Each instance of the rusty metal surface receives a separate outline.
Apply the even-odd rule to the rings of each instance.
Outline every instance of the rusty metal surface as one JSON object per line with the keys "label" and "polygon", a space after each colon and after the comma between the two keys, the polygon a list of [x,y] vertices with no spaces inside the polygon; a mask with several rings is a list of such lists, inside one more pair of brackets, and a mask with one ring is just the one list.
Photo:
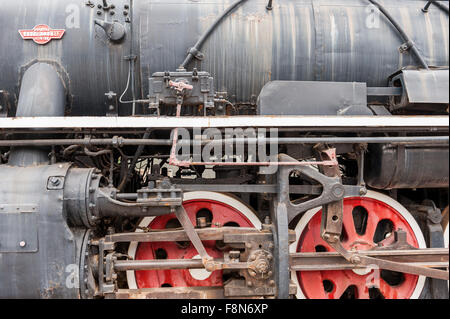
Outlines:
{"label": "rusty metal surface", "polygon": [[[430,267],[447,267],[449,260],[448,249],[436,248],[427,249],[397,250],[377,250],[359,251],[358,254],[364,256],[374,257],[390,261],[400,262],[408,264]],[[314,253],[296,253],[290,254],[290,266],[292,270],[299,271],[330,270],[353,269],[361,267],[346,260],[343,256],[336,252],[318,252]]]}
{"label": "rusty metal surface", "polygon": [[159,288],[137,289],[120,289],[113,295],[117,299],[186,299],[223,299],[224,297],[223,288],[207,287],[176,287],[174,288]]}

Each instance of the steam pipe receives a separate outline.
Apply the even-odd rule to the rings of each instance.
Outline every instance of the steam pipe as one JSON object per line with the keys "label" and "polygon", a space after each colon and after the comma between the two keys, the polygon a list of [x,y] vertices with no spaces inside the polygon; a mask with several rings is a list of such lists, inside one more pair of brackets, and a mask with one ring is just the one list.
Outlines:
{"label": "steam pipe", "polygon": [[416,45],[409,37],[403,29],[399,24],[387,10],[383,5],[374,0],[367,0],[371,3],[377,7],[398,31],[405,43],[412,51],[416,57],[419,61],[422,67],[427,70],[429,69],[428,65],[425,60],[421,53],[419,51]]}
{"label": "steam pipe", "polygon": [[[16,117],[33,117],[64,116],[66,100],[65,88],[62,81],[57,72],[52,66],[46,63],[36,63],[26,70],[22,80],[17,108]],[[8,164],[14,166],[22,166],[22,167],[49,163],[48,153],[51,152],[49,148],[28,145],[23,147],[12,147]]]}
{"label": "steam pipe", "polygon": [[[269,138],[238,138],[211,140],[204,140],[200,142],[202,146],[206,144],[213,145],[219,145],[225,143],[234,143],[238,144],[255,143],[280,144],[298,144],[303,143],[307,144],[324,143],[352,144],[357,143],[376,143],[380,144],[389,143],[407,143],[428,144],[428,143],[449,145],[449,136],[399,136],[387,137],[383,137],[291,137]],[[167,139],[132,139],[120,138],[119,142],[117,138],[106,138],[102,139],[40,139],[18,140],[0,140],[0,147],[9,146],[30,146],[34,145],[38,146],[67,145],[81,145],[86,146],[95,145],[126,146],[146,146],[150,145],[155,146],[171,146],[171,140]],[[180,140],[177,145],[193,145],[193,140]]]}
{"label": "steam pipe", "polygon": [[185,69],[190,62],[194,56],[201,48],[203,44],[209,36],[230,12],[247,0],[238,0],[225,10],[218,18],[206,31],[189,51],[184,61],[181,63],[180,68],[184,68]]}

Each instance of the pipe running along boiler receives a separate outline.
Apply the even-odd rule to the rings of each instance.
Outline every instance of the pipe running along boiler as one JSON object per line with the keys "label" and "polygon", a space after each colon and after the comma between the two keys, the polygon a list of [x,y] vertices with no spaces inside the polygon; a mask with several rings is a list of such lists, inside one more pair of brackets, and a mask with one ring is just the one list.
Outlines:
{"label": "pipe running along boiler", "polygon": [[18,0],[3,2],[0,11],[0,175],[0,298],[227,298],[386,299],[448,298],[448,206],[449,16],[448,1],[388,0],[55,0],[36,1]]}

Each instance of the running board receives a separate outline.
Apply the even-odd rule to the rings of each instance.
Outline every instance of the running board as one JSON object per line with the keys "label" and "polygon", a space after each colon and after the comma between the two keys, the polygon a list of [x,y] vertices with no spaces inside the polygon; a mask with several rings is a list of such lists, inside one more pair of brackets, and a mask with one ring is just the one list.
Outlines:
{"label": "running board", "polygon": [[49,128],[58,129],[102,129],[135,128],[171,129],[176,127],[193,128],[230,128],[234,127],[271,128],[302,128],[306,129],[315,128],[327,129],[338,128],[369,128],[373,129],[384,128],[397,128],[403,130],[417,128],[435,130],[449,130],[449,116],[233,116],[231,117],[113,117],[34,117],[0,118],[0,130],[9,129]]}

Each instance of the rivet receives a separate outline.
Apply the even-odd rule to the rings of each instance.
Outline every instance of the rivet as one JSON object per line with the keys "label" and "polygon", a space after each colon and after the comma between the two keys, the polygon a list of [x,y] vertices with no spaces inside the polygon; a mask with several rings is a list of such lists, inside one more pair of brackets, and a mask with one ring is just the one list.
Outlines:
{"label": "rivet", "polygon": [[21,241],[19,244],[19,246],[23,248],[24,247],[26,246],[26,242],[25,241]]}

